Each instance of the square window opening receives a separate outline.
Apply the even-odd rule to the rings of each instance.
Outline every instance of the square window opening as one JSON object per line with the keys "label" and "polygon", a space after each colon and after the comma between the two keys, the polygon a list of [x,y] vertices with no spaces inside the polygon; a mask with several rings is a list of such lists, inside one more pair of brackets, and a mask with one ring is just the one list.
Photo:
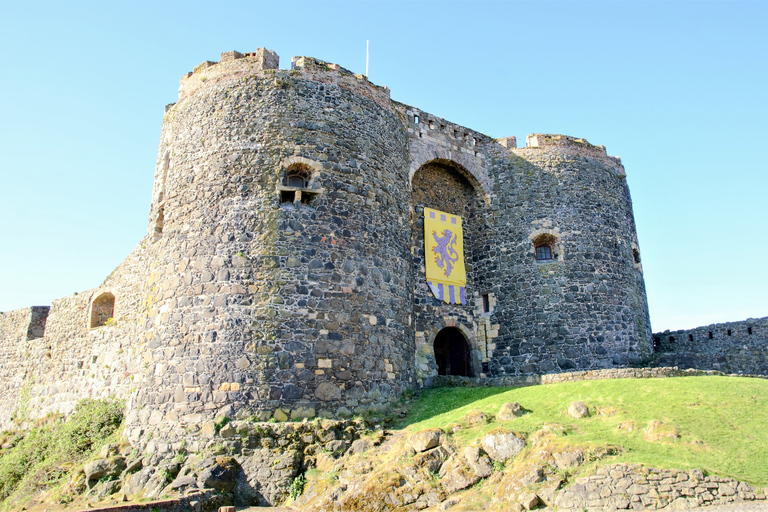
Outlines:
{"label": "square window opening", "polygon": [[552,260],[552,250],[550,246],[540,246],[535,248],[536,254],[536,261],[543,261]]}
{"label": "square window opening", "polygon": [[285,191],[281,191],[281,202],[284,203],[293,203],[295,199],[295,191],[287,191],[283,190]]}

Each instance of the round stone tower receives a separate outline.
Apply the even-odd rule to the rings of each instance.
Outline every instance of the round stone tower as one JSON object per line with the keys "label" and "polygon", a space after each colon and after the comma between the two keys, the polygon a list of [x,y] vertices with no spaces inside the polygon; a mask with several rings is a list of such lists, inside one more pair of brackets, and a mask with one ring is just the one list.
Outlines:
{"label": "round stone tower", "polygon": [[478,286],[486,291],[495,303],[488,314],[497,329],[491,329],[493,337],[487,338],[491,375],[537,374],[641,364],[652,352],[651,331],[637,237],[625,172],[620,159],[607,155],[604,146],[594,146],[582,139],[560,135],[535,134],[528,137],[526,148],[493,149],[494,201],[498,205],[488,226],[493,231],[487,237],[494,264],[485,266],[478,279]]}
{"label": "round stone tower", "polygon": [[282,420],[323,415],[341,416],[379,409],[413,382],[414,337],[407,325],[410,312],[409,289],[403,278],[409,274],[410,238],[407,136],[403,119],[390,102],[389,91],[337,66],[306,57],[294,58],[291,72],[278,70],[278,55],[262,49],[250,54],[224,53],[220,63],[205,62],[181,79],[178,102],[167,107],[162,130],[149,228],[153,257],[147,307],[145,366],[130,408],[129,424],[171,429],[179,423],[197,425],[222,414]]}

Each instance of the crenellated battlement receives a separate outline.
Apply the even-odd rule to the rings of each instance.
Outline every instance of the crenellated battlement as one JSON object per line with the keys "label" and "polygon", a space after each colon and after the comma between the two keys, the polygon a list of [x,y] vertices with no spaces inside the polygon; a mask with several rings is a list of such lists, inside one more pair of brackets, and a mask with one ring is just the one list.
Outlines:
{"label": "crenellated battlement", "polygon": [[352,91],[376,101],[379,105],[392,110],[389,87],[372,84],[363,74],[356,74],[339,65],[304,56],[292,57],[291,70],[279,70],[279,56],[273,51],[261,47],[254,52],[243,53],[234,50],[222,53],[220,61],[205,61],[181,77],[179,89],[179,101],[212,84],[217,84],[225,80],[247,80],[252,77],[259,78],[274,77],[281,85],[290,79],[302,78],[340,87]]}
{"label": "crenellated battlement", "polygon": [[543,134],[536,133],[526,136],[526,148],[509,149],[522,156],[529,155],[533,152],[544,150],[550,153],[555,153],[564,158],[581,156],[598,160],[606,164],[619,178],[626,178],[626,173],[622,163],[620,157],[608,155],[605,146],[590,144],[587,139],[558,134]]}

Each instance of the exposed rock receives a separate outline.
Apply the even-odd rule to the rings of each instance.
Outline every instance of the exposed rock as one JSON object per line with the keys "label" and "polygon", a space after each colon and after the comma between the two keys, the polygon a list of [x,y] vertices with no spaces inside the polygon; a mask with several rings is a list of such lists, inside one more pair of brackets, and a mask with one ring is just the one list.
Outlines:
{"label": "exposed rock", "polygon": [[524,411],[521,405],[515,401],[511,403],[506,403],[502,405],[497,416],[498,420],[507,421],[512,420],[523,415]]}
{"label": "exposed rock", "polygon": [[120,456],[113,456],[108,458],[97,459],[89,463],[83,468],[88,482],[88,487],[93,487],[95,483],[104,478],[118,478],[126,466],[125,458]]}
{"label": "exposed rock", "polygon": [[503,462],[517,455],[525,446],[525,440],[516,433],[504,428],[497,428],[488,433],[481,439],[480,444],[487,454],[494,460]]}
{"label": "exposed rock", "polygon": [[477,446],[470,446],[464,449],[463,454],[470,468],[474,471],[476,475],[482,478],[490,476],[493,471],[493,465],[491,460],[481,448]]}
{"label": "exposed rock", "polygon": [[464,421],[470,426],[489,423],[492,419],[490,417],[479,409],[470,410],[464,418]]}
{"label": "exposed rock", "polygon": [[438,446],[427,451],[416,454],[413,461],[419,466],[424,467],[429,471],[433,473],[438,473],[443,463],[448,457],[449,455],[446,449],[441,446]]}
{"label": "exposed rock", "polygon": [[481,477],[476,474],[473,470],[464,464],[462,459],[454,456],[447,461],[440,470],[439,475],[441,479],[441,484],[445,491],[450,494],[471,486],[481,480]]}
{"label": "exposed rock", "polygon": [[324,445],[324,449],[329,452],[335,458],[341,457],[346,451],[348,446],[347,443],[341,440],[336,440],[328,442]]}
{"label": "exposed rock", "polygon": [[553,453],[556,465],[560,470],[568,469],[582,464],[583,460],[583,453],[579,450],[576,451],[558,452]]}
{"label": "exposed rock", "polygon": [[236,431],[232,424],[230,423],[229,423],[225,425],[219,430],[219,436],[222,438],[230,438],[235,436],[236,435]]}
{"label": "exposed rock", "polygon": [[589,410],[586,404],[580,401],[575,402],[571,403],[568,409],[568,414],[572,417],[578,419],[590,416]]}
{"label": "exposed rock", "polygon": [[352,444],[350,449],[353,454],[363,453],[369,450],[373,447],[372,443],[366,439],[356,439]]}
{"label": "exposed rock", "polygon": [[157,470],[153,467],[146,467],[137,472],[130,475],[125,478],[124,492],[129,496],[138,495],[144,492],[145,488],[150,479]]}
{"label": "exposed rock", "polygon": [[518,498],[518,502],[522,507],[523,509],[528,510],[532,510],[539,505],[539,498],[536,494],[528,492],[523,494]]}
{"label": "exposed rock", "polygon": [[104,482],[98,489],[97,495],[101,498],[117,493],[121,489],[122,485],[120,480],[115,479]]}
{"label": "exposed rock", "polygon": [[223,492],[230,492],[235,486],[239,465],[235,459],[231,457],[217,457],[215,464],[203,470],[198,477],[197,482],[199,488],[211,488]]}
{"label": "exposed rock", "polygon": [[440,438],[444,433],[442,429],[436,428],[432,428],[413,434],[409,439],[410,446],[417,452],[422,452],[435,447],[440,443]]}

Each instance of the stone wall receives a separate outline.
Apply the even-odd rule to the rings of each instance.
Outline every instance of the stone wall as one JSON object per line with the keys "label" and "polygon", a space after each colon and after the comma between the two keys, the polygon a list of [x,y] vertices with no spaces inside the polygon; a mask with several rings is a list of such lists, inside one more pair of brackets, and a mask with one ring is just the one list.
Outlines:
{"label": "stone wall", "polygon": [[[234,410],[243,417],[294,419],[317,416],[340,416],[380,409],[413,382],[413,335],[406,324],[410,310],[408,282],[410,246],[407,183],[407,139],[401,116],[389,103],[388,92],[335,66],[307,58],[296,59],[292,71],[267,69],[257,55],[205,65],[183,79],[179,101],[166,111],[159,151],[149,229],[155,254],[148,296],[147,365],[137,380],[136,413],[128,416],[129,434],[138,439],[147,428],[161,431],[161,436],[174,436],[177,429]],[[288,187],[287,172],[298,164],[309,178],[304,187]]]}
{"label": "stone wall", "polygon": [[[49,311],[29,308],[3,314],[0,318],[0,378],[3,384],[0,394],[0,429],[23,427],[27,421],[54,413],[70,414],[77,402],[85,398],[100,398],[115,396],[128,399],[133,385],[134,377],[139,374],[142,362],[138,356],[141,344],[140,331],[143,326],[142,309],[142,284],[146,251],[139,245],[100,287],[54,301]],[[106,291],[116,296],[113,319],[108,325],[90,329],[91,309],[94,299]],[[43,325],[43,312],[47,314]]]}
{"label": "stone wall", "polygon": [[668,507],[674,510],[686,509],[707,506],[754,501],[764,502],[766,498],[766,490],[730,478],[708,475],[697,469],[686,471],[674,469],[659,469],[633,464],[616,464],[599,467],[594,475],[577,478],[573,484],[557,493],[554,503],[558,510],[566,512],[589,510],[654,510]]}
{"label": "stone wall", "polygon": [[[494,294],[497,303],[489,321],[499,327],[489,372],[495,376],[533,373],[542,374],[578,369],[593,369],[642,364],[651,355],[651,333],[642,271],[633,254],[638,247],[630,197],[620,162],[582,140],[569,137],[538,135],[548,144],[518,149],[507,149],[498,144],[488,147],[489,168],[494,176],[488,252],[492,262],[484,278],[488,290]],[[541,234],[553,239],[553,260],[536,261],[533,242]]]}
{"label": "stone wall", "polygon": [[654,334],[654,363],[658,365],[717,370],[727,373],[742,373],[768,375],[768,317],[756,319],[748,319],[744,321],[713,324],[688,330],[666,331]]}

